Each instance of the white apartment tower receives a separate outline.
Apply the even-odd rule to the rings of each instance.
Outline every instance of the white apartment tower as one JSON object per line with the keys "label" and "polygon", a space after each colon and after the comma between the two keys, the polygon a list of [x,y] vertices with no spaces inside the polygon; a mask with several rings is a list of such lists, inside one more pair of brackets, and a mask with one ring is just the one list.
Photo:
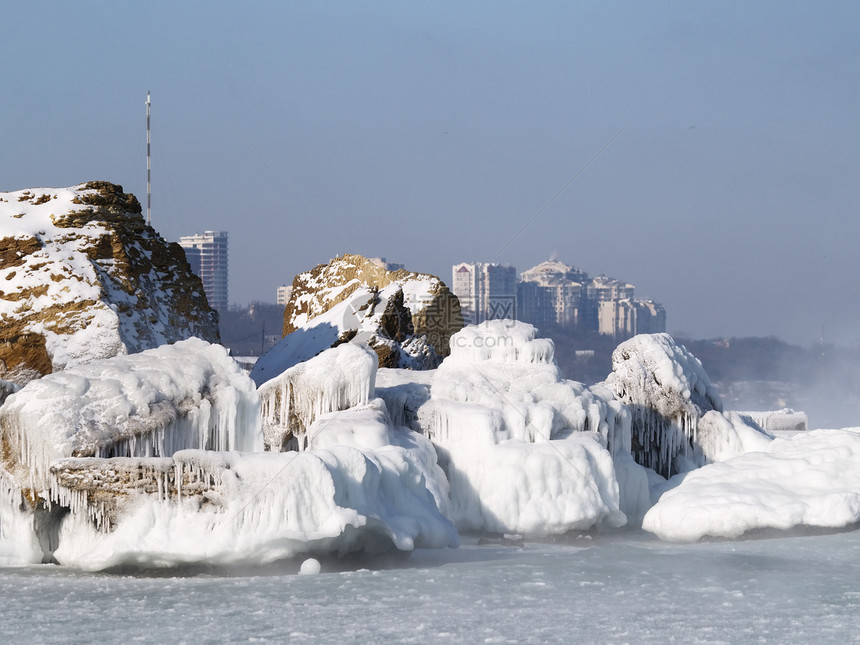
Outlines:
{"label": "white apartment tower", "polygon": [[493,263],[463,263],[452,266],[452,291],[459,299],[464,321],[469,325],[492,319],[516,318],[516,272],[514,267]]}
{"label": "white apartment tower", "polygon": [[218,312],[226,311],[229,303],[228,296],[228,233],[224,231],[205,231],[204,233],[181,237],[179,243],[185,250],[186,256],[192,269],[201,279],[209,305]]}

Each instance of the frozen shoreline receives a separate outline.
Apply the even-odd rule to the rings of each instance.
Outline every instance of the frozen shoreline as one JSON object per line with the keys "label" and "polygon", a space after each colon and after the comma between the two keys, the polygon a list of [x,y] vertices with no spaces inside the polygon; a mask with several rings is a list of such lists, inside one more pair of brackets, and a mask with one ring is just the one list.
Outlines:
{"label": "frozen shoreline", "polygon": [[336,639],[340,642],[566,642],[573,638],[583,642],[720,642],[849,642],[855,637],[860,611],[860,582],[852,565],[860,555],[860,530],[823,535],[672,545],[635,530],[593,537],[591,546],[526,542],[524,547],[478,546],[467,538],[459,549],[417,550],[396,562],[379,559],[349,561],[352,567],[315,575],[298,577],[296,564],[250,573],[157,577],[83,573],[66,568],[37,565],[0,569],[0,591],[6,599],[0,634],[21,641],[54,642],[80,640],[160,642],[248,640],[310,642]]}

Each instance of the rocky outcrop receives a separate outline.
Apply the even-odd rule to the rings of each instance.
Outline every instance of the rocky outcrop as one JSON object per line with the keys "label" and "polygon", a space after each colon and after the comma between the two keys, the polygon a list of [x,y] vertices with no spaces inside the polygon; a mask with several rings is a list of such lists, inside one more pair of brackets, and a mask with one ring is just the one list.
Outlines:
{"label": "rocky outcrop", "polygon": [[650,468],[667,478],[677,473],[687,471],[719,459],[733,451],[740,453],[744,445],[754,445],[771,440],[755,424],[735,414],[724,413],[721,399],[699,360],[682,345],[678,345],[668,333],[638,335],[620,344],[612,354],[613,371],[604,383],[631,412],[632,454],[637,463]]}
{"label": "rocky outcrop", "polygon": [[211,341],[218,341],[217,314],[209,308],[200,280],[192,273],[179,244],[169,244],[144,222],[138,200],[119,186],[105,182],[92,182],[67,189],[42,188],[0,194],[0,378],[22,384],[48,373],[96,359],[140,351],[195,336]]}
{"label": "rocky outcrop", "polygon": [[292,295],[284,311],[284,338],[257,361],[250,375],[259,386],[299,363],[309,360],[327,349],[348,342],[366,344],[377,353],[379,367],[418,369],[434,369],[448,353],[450,336],[464,326],[458,300],[437,277],[403,270],[389,271],[358,255],[345,255],[299,275],[293,281]]}
{"label": "rocky outcrop", "polygon": [[449,354],[449,337],[463,327],[463,320],[458,300],[438,277],[404,270],[388,271],[360,255],[346,255],[333,259],[328,265],[320,265],[295,277],[290,300],[285,308],[283,336],[307,326],[309,322],[345,300],[360,288],[378,292],[395,283],[401,287],[402,295],[386,303],[383,319],[384,336],[400,341],[410,335],[425,337],[440,360]]}

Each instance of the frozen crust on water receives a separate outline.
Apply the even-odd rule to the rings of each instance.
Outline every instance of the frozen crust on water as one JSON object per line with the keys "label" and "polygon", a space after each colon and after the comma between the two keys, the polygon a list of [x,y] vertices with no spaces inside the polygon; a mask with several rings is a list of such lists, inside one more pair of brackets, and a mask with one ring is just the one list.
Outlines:
{"label": "frozen crust on water", "polygon": [[850,526],[860,521],[860,428],[838,430],[817,430],[774,440],[761,451],[747,453],[677,477],[676,487],[665,493],[644,517],[643,528],[666,540],[693,541],[705,537],[736,538],[756,529],[789,529],[800,526],[838,528]]}

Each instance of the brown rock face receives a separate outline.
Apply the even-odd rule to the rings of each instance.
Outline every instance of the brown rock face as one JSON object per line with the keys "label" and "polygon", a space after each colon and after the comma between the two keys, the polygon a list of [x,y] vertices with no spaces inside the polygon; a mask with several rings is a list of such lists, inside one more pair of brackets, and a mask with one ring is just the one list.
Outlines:
{"label": "brown rock face", "polygon": [[144,222],[138,200],[117,185],[99,181],[65,189],[35,189],[0,194],[0,378],[22,384],[47,373],[90,360],[140,351],[196,335],[211,342],[218,342],[217,314],[209,308],[199,279],[190,270],[181,246],[168,243]]}
{"label": "brown rock face", "polygon": [[[399,342],[411,335],[425,338],[439,358],[449,355],[449,337],[464,327],[458,299],[438,277],[404,270],[388,271],[360,255],[346,254],[295,277],[291,297],[285,309],[283,335],[290,334],[345,300],[360,288],[378,291],[396,282],[403,290],[402,300],[396,297],[389,301],[382,316],[383,336]],[[391,354],[390,346],[379,347],[380,366],[389,366],[387,357]]]}

